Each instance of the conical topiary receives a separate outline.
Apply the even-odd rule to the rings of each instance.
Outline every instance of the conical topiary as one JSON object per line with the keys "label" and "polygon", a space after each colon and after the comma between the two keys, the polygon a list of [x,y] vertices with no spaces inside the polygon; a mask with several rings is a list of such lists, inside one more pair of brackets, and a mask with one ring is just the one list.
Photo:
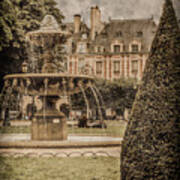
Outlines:
{"label": "conical topiary", "polygon": [[132,110],[130,120],[129,120],[122,145],[121,162],[121,180],[180,180],[180,151],[179,147],[180,143],[180,67],[180,32],[171,0],[165,0],[163,12],[156,35],[153,41],[149,57],[147,61],[142,82],[135,99]]}

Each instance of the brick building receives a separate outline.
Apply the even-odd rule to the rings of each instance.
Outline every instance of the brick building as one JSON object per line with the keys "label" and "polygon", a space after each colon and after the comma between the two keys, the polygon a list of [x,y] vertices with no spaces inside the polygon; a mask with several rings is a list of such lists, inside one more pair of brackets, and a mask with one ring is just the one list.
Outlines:
{"label": "brick building", "polygon": [[68,71],[70,74],[91,73],[97,77],[109,80],[124,78],[136,78],[139,80],[141,79],[145,65],[150,49],[151,43],[157,28],[153,18],[145,19],[109,19],[109,22],[101,22],[101,13],[100,9],[96,6],[91,8],[90,21],[90,29],[81,19],[81,14],[74,15],[74,22],[70,23],[63,23],[60,28],[61,33],[67,34],[67,42],[64,46],[65,50],[68,54]]}

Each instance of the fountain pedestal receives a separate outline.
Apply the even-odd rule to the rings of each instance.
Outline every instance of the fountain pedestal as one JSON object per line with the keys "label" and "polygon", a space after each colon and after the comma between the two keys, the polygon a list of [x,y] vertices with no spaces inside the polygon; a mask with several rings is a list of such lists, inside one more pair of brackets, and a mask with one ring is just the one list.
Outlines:
{"label": "fountain pedestal", "polygon": [[64,113],[58,111],[55,106],[56,103],[59,98],[58,96],[41,96],[41,98],[43,102],[43,106],[41,110],[36,113],[35,114],[32,121],[31,138],[33,140],[66,140],[67,138],[67,132],[66,117],[64,114]]}

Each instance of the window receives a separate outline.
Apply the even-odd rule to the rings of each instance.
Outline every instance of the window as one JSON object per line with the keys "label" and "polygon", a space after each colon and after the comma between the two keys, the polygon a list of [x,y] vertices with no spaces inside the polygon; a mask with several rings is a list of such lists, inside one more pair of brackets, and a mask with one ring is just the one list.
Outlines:
{"label": "window", "polygon": [[83,33],[82,36],[83,39],[87,39],[87,34],[85,33]]}
{"label": "window", "polygon": [[125,53],[126,49],[126,46],[124,44],[123,46],[123,50]]}
{"label": "window", "polygon": [[101,52],[101,47],[99,47],[101,46],[97,47],[97,52]]}
{"label": "window", "polygon": [[143,36],[143,32],[142,31],[138,31],[137,33],[137,37],[142,37]]}
{"label": "window", "polygon": [[108,34],[106,33],[108,32],[103,32],[102,33],[101,32],[102,38],[106,38]]}
{"label": "window", "polygon": [[96,62],[96,74],[102,74],[102,63],[103,62],[100,61]]}
{"label": "window", "polygon": [[116,32],[116,37],[122,37],[122,33],[123,32],[120,31]]}
{"label": "window", "polygon": [[120,52],[120,45],[114,45],[114,53],[116,53]]}
{"label": "window", "polygon": [[90,43],[87,43],[87,47],[89,50],[90,46]]}
{"label": "window", "polygon": [[79,43],[78,48],[78,52],[81,53],[85,53],[86,51],[86,44],[84,43]]}
{"label": "window", "polygon": [[72,43],[72,53],[75,53],[76,51],[76,45],[73,41]]}
{"label": "window", "polygon": [[114,61],[113,66],[114,66],[113,70],[114,68],[114,73],[116,74],[120,73],[120,61]]}
{"label": "window", "polygon": [[68,52],[68,46],[65,44],[63,44],[62,47],[62,51],[60,51],[64,53]]}
{"label": "window", "polygon": [[62,30],[66,30],[66,25],[62,25],[61,28]]}
{"label": "window", "polygon": [[137,75],[138,71],[138,60],[133,60],[131,63],[132,66],[131,69],[132,74]]}
{"label": "window", "polygon": [[136,44],[132,44],[131,48],[132,52],[138,52],[139,50],[138,45]]}
{"label": "window", "polygon": [[85,66],[85,62],[84,58],[79,58],[78,63],[78,71],[81,72],[83,66]]}

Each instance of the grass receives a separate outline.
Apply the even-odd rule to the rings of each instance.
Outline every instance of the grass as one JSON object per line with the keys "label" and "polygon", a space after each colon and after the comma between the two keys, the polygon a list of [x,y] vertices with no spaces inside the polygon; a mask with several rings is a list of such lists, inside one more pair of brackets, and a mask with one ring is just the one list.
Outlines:
{"label": "grass", "polygon": [[[71,134],[76,134],[87,135],[91,134],[98,135],[104,135],[113,136],[122,137],[124,133],[126,127],[126,123],[121,121],[106,121],[107,127],[107,129],[89,128],[84,128],[72,127],[68,127],[68,133]],[[9,127],[0,127],[0,133],[30,133],[31,129],[30,126],[13,126]]]}
{"label": "grass", "polygon": [[17,158],[0,157],[0,179],[5,180],[45,180],[43,179],[52,180],[116,180],[120,179],[120,159],[112,157],[85,157],[63,158],[29,158],[25,157]]}
{"label": "grass", "polygon": [[126,123],[122,122],[114,121],[108,121],[107,123],[106,121],[107,127],[107,129],[91,128],[69,128],[69,133],[76,134],[84,134],[88,135],[89,134],[104,135],[113,136],[122,137],[124,133],[126,127]]}
{"label": "grass", "polygon": [[11,126],[9,127],[0,127],[0,132],[1,134],[6,133],[11,133],[9,134],[16,133],[24,133],[22,134],[26,133],[30,133],[30,126]]}

